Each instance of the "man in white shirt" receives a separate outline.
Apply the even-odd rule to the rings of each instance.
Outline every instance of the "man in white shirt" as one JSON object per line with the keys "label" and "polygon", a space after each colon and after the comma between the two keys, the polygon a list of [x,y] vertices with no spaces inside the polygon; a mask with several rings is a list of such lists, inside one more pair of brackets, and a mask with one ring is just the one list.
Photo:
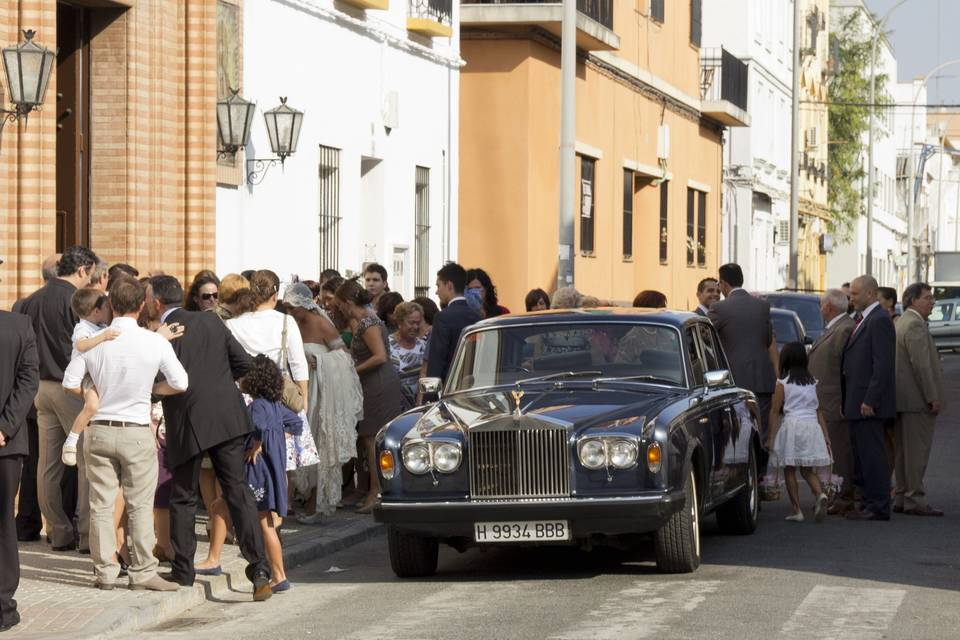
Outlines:
{"label": "man in white shirt", "polygon": [[698,284],[697,291],[698,307],[693,311],[699,315],[705,317],[709,317],[709,312],[713,305],[720,300],[720,289],[717,279],[710,277],[702,279]]}
{"label": "man in white shirt", "polygon": [[[80,394],[83,376],[89,373],[100,395],[100,406],[86,432],[84,452],[89,484],[91,521],[90,536],[98,588],[108,590],[114,588],[120,569],[115,552],[116,541],[113,519],[115,501],[122,477],[130,531],[132,561],[128,570],[131,590],[175,591],[179,585],[161,579],[156,572],[158,562],[152,553],[155,542],[153,504],[158,472],[155,438],[151,428],[151,394],[170,395],[187,390],[188,377],[167,339],[137,326],[137,319],[145,302],[145,287],[133,279],[121,279],[114,284],[110,292],[110,303],[114,312],[114,319],[110,326],[121,333],[116,339],[101,344],[71,361],[64,374],[63,385],[70,393]],[[165,382],[155,383],[158,372],[164,374]]]}

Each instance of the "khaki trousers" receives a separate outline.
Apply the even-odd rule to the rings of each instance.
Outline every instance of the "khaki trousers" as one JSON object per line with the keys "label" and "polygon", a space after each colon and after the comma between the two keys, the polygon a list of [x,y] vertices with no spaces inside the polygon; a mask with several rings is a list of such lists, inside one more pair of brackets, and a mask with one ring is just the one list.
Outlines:
{"label": "khaki trousers", "polygon": [[155,576],[158,563],[152,552],[156,542],[153,513],[154,499],[158,478],[158,461],[156,445],[151,428],[147,426],[108,426],[92,421],[85,434],[86,440],[85,455],[90,497],[90,548],[98,578],[103,583],[114,583],[117,579],[120,568],[114,556],[117,546],[113,520],[117,492],[122,488],[128,516],[131,563],[128,573],[131,584],[142,584]]}
{"label": "khaki trousers", "polygon": [[[41,380],[35,402],[38,413],[39,454],[38,459],[37,490],[41,512],[47,523],[47,532],[54,546],[65,546],[73,543],[73,530],[71,518],[63,511],[60,483],[65,471],[61,458],[62,447],[75,419],[83,407],[83,402],[79,397],[67,393],[58,381]],[[78,442],[78,505],[80,548],[85,550],[89,545],[89,503],[83,453],[84,437]]]}
{"label": "khaki trousers", "polygon": [[906,412],[898,414],[894,429],[896,448],[894,505],[906,509],[922,509],[927,506],[926,493],[923,481],[932,445],[936,416],[925,412]]}
{"label": "khaki trousers", "polygon": [[839,498],[849,500],[854,497],[854,477],[855,469],[849,421],[843,420],[827,420],[826,425],[830,440],[833,459],[833,473],[843,478],[843,483]]}

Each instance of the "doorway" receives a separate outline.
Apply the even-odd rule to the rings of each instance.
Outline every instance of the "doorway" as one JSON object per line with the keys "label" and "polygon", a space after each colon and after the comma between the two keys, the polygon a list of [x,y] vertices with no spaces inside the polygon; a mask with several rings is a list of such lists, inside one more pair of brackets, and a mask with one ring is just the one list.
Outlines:
{"label": "doorway", "polygon": [[90,132],[91,62],[90,55],[91,9],[62,2],[57,3],[57,50],[56,144],[56,251],[61,252],[67,247],[77,244],[90,246]]}

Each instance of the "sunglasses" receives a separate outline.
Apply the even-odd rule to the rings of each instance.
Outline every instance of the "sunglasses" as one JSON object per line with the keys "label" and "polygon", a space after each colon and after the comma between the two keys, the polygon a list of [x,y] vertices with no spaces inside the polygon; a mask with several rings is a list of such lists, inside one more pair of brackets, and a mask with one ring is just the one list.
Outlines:
{"label": "sunglasses", "polygon": [[218,299],[218,295],[217,291],[212,293],[204,293],[200,295],[200,298],[205,301],[213,299]]}

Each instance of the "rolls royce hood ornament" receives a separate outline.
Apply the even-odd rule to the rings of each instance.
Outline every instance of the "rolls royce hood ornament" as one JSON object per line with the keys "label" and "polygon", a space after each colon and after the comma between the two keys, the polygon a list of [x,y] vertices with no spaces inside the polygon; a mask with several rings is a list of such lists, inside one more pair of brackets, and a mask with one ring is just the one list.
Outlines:
{"label": "rolls royce hood ornament", "polygon": [[521,418],[523,414],[522,412],[520,403],[525,393],[523,390],[518,388],[512,391],[511,394],[514,400],[515,405],[514,414],[514,418]]}

